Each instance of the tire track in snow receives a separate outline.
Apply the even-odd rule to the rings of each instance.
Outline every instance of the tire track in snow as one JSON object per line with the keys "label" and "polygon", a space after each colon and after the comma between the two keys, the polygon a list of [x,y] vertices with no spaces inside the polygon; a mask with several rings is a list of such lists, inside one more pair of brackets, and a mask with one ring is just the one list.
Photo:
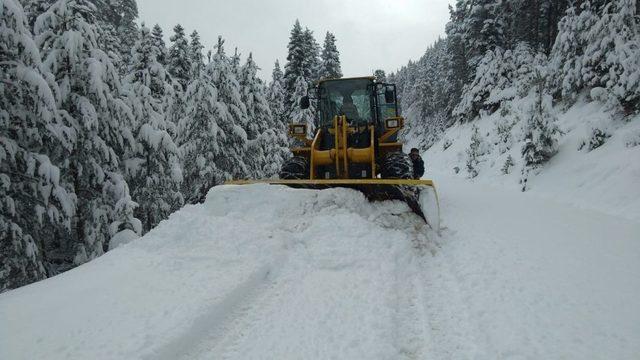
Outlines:
{"label": "tire track in snow", "polygon": [[194,350],[204,343],[212,342],[224,335],[228,330],[235,318],[241,316],[255,299],[259,297],[261,293],[267,290],[276,280],[278,276],[278,267],[287,262],[287,254],[283,253],[271,262],[264,265],[250,275],[241,283],[219,300],[203,311],[199,317],[195,320],[189,329],[144,358],[150,360],[172,360],[184,358],[190,358]]}
{"label": "tire track in snow", "polygon": [[398,354],[397,359],[423,359],[428,358],[428,349],[430,341],[430,335],[428,329],[425,325],[429,321],[424,306],[424,284],[420,273],[420,263],[427,249],[431,247],[432,242],[429,242],[424,232],[427,227],[418,227],[409,232],[412,252],[396,256],[396,268],[395,291],[397,295],[395,324],[397,331],[395,342]]}
{"label": "tire track in snow", "polygon": [[[269,286],[250,302],[243,313],[234,318],[224,335],[200,348],[191,358],[204,359],[305,358],[324,358],[339,355],[345,358],[387,358],[416,359],[424,357],[424,314],[418,289],[421,285],[410,230],[415,224],[412,216],[391,216],[387,219],[367,219],[396,234],[386,239],[347,239],[332,241],[327,239],[313,242],[297,241],[286,265],[280,268],[281,273]],[[373,247],[354,253],[360,243]]]}
{"label": "tire track in snow", "polygon": [[[486,354],[484,347],[487,345],[485,339],[478,338],[478,334],[482,333],[480,326],[474,323],[470,314],[470,310],[466,303],[463,292],[460,287],[460,282],[451,266],[452,259],[446,255],[446,251],[441,251],[434,257],[424,258],[421,267],[422,280],[426,292],[423,304],[427,319],[432,342],[430,350],[430,358],[437,359],[468,359],[481,357]],[[451,232],[445,230],[442,241],[447,242]],[[451,313],[451,309],[456,309],[455,313]]]}

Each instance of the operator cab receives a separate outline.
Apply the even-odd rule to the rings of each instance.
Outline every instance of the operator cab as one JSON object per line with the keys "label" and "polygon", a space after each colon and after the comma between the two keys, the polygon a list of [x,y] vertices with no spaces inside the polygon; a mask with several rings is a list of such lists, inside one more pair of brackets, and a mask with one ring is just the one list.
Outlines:
{"label": "operator cab", "polygon": [[[381,128],[385,119],[399,116],[395,85],[376,83],[373,77],[365,77],[361,78],[355,78],[322,80],[316,85],[314,97],[317,101],[317,108],[316,127],[332,127],[334,117],[344,115],[351,126],[359,126],[374,125]],[[302,103],[308,105],[308,98],[304,98]]]}
{"label": "operator cab", "polygon": [[359,124],[370,124],[374,119],[372,115],[373,103],[372,95],[373,81],[368,78],[357,78],[359,79],[347,80],[338,79],[321,81],[317,87],[318,111],[319,113],[317,126],[322,127],[331,126],[335,116],[345,115],[349,123],[354,125]]}

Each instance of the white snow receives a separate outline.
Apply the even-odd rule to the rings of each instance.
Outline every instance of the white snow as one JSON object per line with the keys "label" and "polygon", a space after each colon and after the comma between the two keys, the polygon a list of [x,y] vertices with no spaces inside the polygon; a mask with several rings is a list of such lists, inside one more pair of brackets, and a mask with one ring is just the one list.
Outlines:
{"label": "white snow", "polygon": [[637,359],[640,354],[640,308],[636,305],[640,294],[640,222],[581,208],[546,198],[535,192],[526,193],[443,176],[435,179],[440,186],[443,226],[440,237],[432,231],[401,202],[368,203],[360,193],[344,189],[315,191],[263,185],[218,187],[211,190],[205,204],[185,207],[142,238],[122,246],[93,261],[61,275],[0,295],[0,359],[523,359]]}
{"label": "white snow", "polygon": [[129,243],[136,239],[140,237],[137,233],[129,229],[125,229],[115,234],[110,240],[109,245],[109,251]]}
{"label": "white snow", "polygon": [[[640,145],[640,116],[624,120],[616,118],[612,119],[611,114],[604,111],[601,104],[580,102],[559,115],[558,125],[564,134],[560,137],[558,153],[535,175],[530,175],[527,186],[529,191],[553,200],[634,220],[640,221]],[[506,121],[498,112],[490,116],[485,116],[472,123],[455,126],[447,130],[442,139],[434,144],[424,155],[428,176],[439,175],[469,178],[466,168],[466,151],[469,147],[473,126],[478,126],[483,140],[484,155],[480,157],[479,174],[474,182],[512,189],[520,189],[522,162],[522,122],[516,124],[511,133],[510,149],[501,154],[503,146],[495,133],[497,124]],[[607,139],[604,145],[591,151],[587,149],[592,131],[596,128],[606,131],[611,137]],[[517,164],[508,175],[502,175],[501,169],[510,154]],[[514,104],[515,108],[528,105],[524,102]],[[452,142],[451,146],[443,151],[445,142]],[[588,145],[579,150],[583,141]],[[455,174],[455,167],[459,167],[459,173]]]}

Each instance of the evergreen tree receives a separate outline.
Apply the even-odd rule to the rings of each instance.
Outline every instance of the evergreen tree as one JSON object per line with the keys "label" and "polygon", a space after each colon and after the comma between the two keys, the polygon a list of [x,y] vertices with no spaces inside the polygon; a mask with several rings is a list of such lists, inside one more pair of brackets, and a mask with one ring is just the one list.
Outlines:
{"label": "evergreen tree", "polygon": [[162,81],[154,81],[151,88],[154,98],[161,100],[163,112],[166,121],[165,123],[167,131],[175,141],[177,138],[177,125],[179,118],[183,116],[184,106],[183,93],[181,84],[174,80],[167,69],[168,53],[164,40],[162,29],[157,23],[151,31],[152,48],[156,58],[159,75],[151,79],[159,79]]}
{"label": "evergreen tree", "polygon": [[387,77],[385,71],[381,69],[376,69],[378,70],[375,70],[373,75],[374,75],[376,82],[381,83],[386,83],[387,81]]}
{"label": "evergreen tree", "polygon": [[272,74],[272,80],[268,89],[268,99],[273,117],[274,121],[273,129],[277,140],[271,142],[277,145],[277,149],[265,152],[267,166],[264,170],[265,176],[269,177],[276,176],[279,172],[282,165],[291,155],[288,146],[288,141],[287,130],[289,121],[286,115],[285,107],[284,80],[284,76],[280,68],[279,62],[276,60]]}
{"label": "evergreen tree", "polygon": [[31,32],[35,23],[37,17],[46,11],[56,0],[20,0],[21,5],[22,4],[24,12],[28,22],[28,28]]}
{"label": "evergreen tree", "polygon": [[197,31],[194,31],[191,35],[191,39],[189,51],[189,55],[191,63],[191,72],[190,78],[194,78],[198,77],[200,72],[204,67],[204,58],[203,51],[204,47],[200,41],[200,37]]}
{"label": "evergreen tree", "polygon": [[76,221],[72,223],[71,244],[59,244],[62,252],[71,251],[73,264],[81,264],[102,254],[108,247],[109,239],[118,231],[128,226],[139,232],[139,221],[132,216],[133,203],[130,198],[127,184],[119,173],[120,157],[129,145],[135,143],[129,128],[131,121],[131,111],[121,97],[119,75],[110,58],[97,47],[97,36],[95,28],[95,7],[88,0],[59,0],[37,19],[35,26],[38,44],[44,51],[44,67],[52,73],[60,89],[58,106],[66,123],[72,125],[75,133],[73,149],[67,154],[63,169],[63,180],[77,197]]}
{"label": "evergreen tree", "polygon": [[491,113],[498,109],[503,102],[511,100],[517,97],[523,97],[527,95],[532,85],[532,79],[536,66],[546,66],[547,60],[543,53],[537,54],[524,42],[519,44],[512,50],[503,51],[500,47],[492,51],[488,51],[478,65],[474,80],[464,88],[464,93],[460,102],[453,112],[458,119],[469,121],[473,119],[483,110]]}
{"label": "evergreen tree", "polygon": [[470,81],[471,73],[468,63],[468,53],[465,39],[465,27],[464,20],[468,5],[466,0],[457,0],[455,8],[450,6],[449,8],[451,21],[446,26],[447,41],[446,43],[448,55],[450,59],[451,65],[450,70],[443,74],[451,85],[450,100],[450,109],[456,106],[461,97],[464,85]]}
{"label": "evergreen tree", "polygon": [[121,75],[127,74],[129,63],[131,59],[131,50],[137,39],[138,33],[138,27],[136,23],[138,16],[137,4],[135,0],[92,0],[91,2],[96,8],[94,23],[98,38],[99,47],[110,56],[115,66],[119,68]]}
{"label": "evergreen tree", "polygon": [[[218,95],[219,101],[226,105],[227,112],[230,117],[226,122],[230,125],[224,131],[231,131],[231,123],[243,129],[248,129],[249,125],[246,107],[242,100],[240,88],[240,84],[235,74],[233,62],[234,60],[229,58],[224,51],[224,40],[219,36],[215,52],[210,63],[213,83],[218,90]],[[242,154],[247,137],[246,130],[236,134],[240,138],[232,139],[228,144],[231,152],[235,149],[238,154]],[[239,166],[235,168],[231,166],[224,169],[235,176],[240,177],[245,176],[244,166]],[[239,165],[243,162],[238,160]]]}
{"label": "evergreen tree", "polygon": [[307,124],[307,128],[309,133],[308,136],[312,134],[314,130],[314,111],[310,108],[306,109],[302,109],[300,105],[300,100],[302,97],[307,95],[308,89],[308,84],[306,80],[301,75],[297,80],[295,89],[292,95],[292,99],[297,99],[294,104],[289,116],[292,123],[303,124]]}
{"label": "evergreen tree", "polygon": [[465,19],[465,32],[466,49],[468,53],[469,64],[474,68],[480,61],[486,52],[497,47],[505,48],[504,25],[503,18],[500,14],[501,6],[502,1],[492,0],[474,0]]}
{"label": "evergreen tree", "polygon": [[138,16],[137,0],[111,0],[110,6],[116,14],[116,24],[115,22],[120,47],[119,52],[122,57],[122,63],[120,66],[121,74],[125,74],[131,61],[131,50],[138,37],[138,27],[136,23]]}
{"label": "evergreen tree", "polygon": [[[280,119],[275,119],[263,84],[256,74],[258,69],[250,54],[242,70],[241,85],[242,99],[247,108],[249,123],[247,130],[249,141],[245,161],[250,171],[250,176],[256,178],[271,177],[278,173],[288,151],[286,138],[283,124]],[[278,85],[272,84],[271,90],[280,91],[280,102],[284,97]],[[279,74],[274,73],[274,78],[283,76],[280,70]]]}
{"label": "evergreen tree", "polygon": [[234,55],[230,58],[231,66],[232,71],[235,77],[238,79],[241,77],[241,67],[240,65],[241,57],[238,51],[237,46],[234,50]]}
{"label": "evergreen tree", "polygon": [[241,68],[239,81],[241,100],[245,106],[248,120],[247,125],[245,129],[247,134],[248,139],[255,139],[263,132],[273,126],[273,120],[262,82],[257,76],[258,67],[254,61],[251,52],[245,63]]}
{"label": "evergreen tree", "polygon": [[225,107],[218,102],[218,92],[213,83],[210,64],[199,74],[201,75],[190,83],[185,94],[187,100],[184,113],[179,123],[178,139],[183,162],[183,174],[182,193],[188,203],[202,202],[208,190],[215,185],[222,183],[230,174],[217,167],[218,160],[225,156],[224,151],[220,143],[225,134],[218,124],[224,115]]}
{"label": "evergreen tree", "polygon": [[268,99],[275,123],[283,127],[287,124],[285,103],[286,99],[284,85],[284,75],[280,67],[278,60],[276,60],[272,74],[272,80],[269,86],[268,95]]}
{"label": "evergreen tree", "polygon": [[284,85],[285,89],[287,114],[290,114],[298,100],[293,98],[293,94],[296,88],[296,83],[299,77],[302,77],[306,84],[306,82],[310,75],[306,66],[306,62],[305,58],[306,54],[305,50],[303,32],[302,27],[297,19],[291,31],[288,49],[287,62],[285,66],[284,79]]}
{"label": "evergreen tree", "polygon": [[266,162],[264,149],[259,139],[266,130],[269,129],[272,123],[272,117],[269,106],[264,95],[263,85],[256,75],[258,68],[252,58],[251,52],[245,63],[239,70],[239,80],[241,100],[245,106],[247,111],[247,122],[244,129],[247,134],[247,148],[244,154],[244,163],[247,165],[248,177],[255,178],[260,178],[264,177],[262,170]]}
{"label": "evergreen tree", "polygon": [[306,27],[303,33],[303,47],[305,54],[304,58],[305,62],[306,79],[311,82],[316,81],[320,79],[322,68],[321,57],[321,49],[314,36],[312,31]]}
{"label": "evergreen tree", "polygon": [[163,105],[166,88],[172,89],[166,82],[166,70],[156,60],[156,54],[154,48],[154,40],[148,28],[142,26],[140,37],[133,50],[132,64],[129,75],[125,79],[127,88],[132,96],[132,108],[135,119],[132,130],[136,140],[135,146],[127,156],[126,169],[132,197],[139,205],[134,213],[141,221],[145,232],[151,229],[182,205],[182,197],[179,191],[179,185],[182,179],[178,158],[178,150],[167,130],[167,123]]}
{"label": "evergreen tree", "polygon": [[510,174],[511,170],[511,169],[515,164],[513,157],[510,155],[509,154],[502,168],[501,169],[501,173],[504,175]]}
{"label": "evergreen tree", "polygon": [[0,256],[3,260],[0,266],[0,292],[28,284],[46,277],[52,271],[46,252],[47,246],[55,240],[55,236],[68,231],[75,206],[73,197],[65,190],[60,178],[60,169],[51,161],[60,161],[62,153],[61,148],[70,149],[73,132],[61,123],[57,115],[56,99],[48,81],[51,75],[41,70],[40,54],[29,30],[29,24],[20,4],[13,0],[0,0],[0,70],[2,77],[0,84],[0,240]]}
{"label": "evergreen tree", "polygon": [[553,111],[552,102],[552,97],[546,91],[546,80],[541,70],[539,70],[536,80],[536,85],[532,91],[533,100],[532,105],[528,113],[525,125],[525,142],[521,150],[525,166],[523,173],[523,192],[526,188],[526,180],[529,169],[535,168],[539,167],[545,163],[557,152],[558,146],[558,136],[560,132],[557,126],[557,119]]}
{"label": "evergreen tree", "polygon": [[484,155],[483,142],[482,138],[479,132],[479,129],[475,124],[472,129],[472,133],[470,145],[466,152],[467,156],[466,167],[470,178],[474,178],[478,176],[479,172],[478,166],[480,162],[479,158]]}
{"label": "evergreen tree", "polygon": [[560,21],[558,25],[559,31],[555,43],[551,52],[549,66],[550,70],[553,75],[550,79],[550,86],[553,93],[556,97],[561,97],[567,100],[574,100],[585,85],[583,77],[584,52],[589,42],[588,34],[597,20],[597,16],[592,10],[590,1],[585,1],[579,10],[573,6],[568,9],[565,15]]}
{"label": "evergreen tree", "polygon": [[174,34],[170,39],[172,43],[169,50],[169,54],[167,68],[174,80],[179,83],[182,91],[186,91],[187,86],[191,79],[191,64],[192,60],[189,43],[186,38],[184,28],[179,24],[174,27]]}
{"label": "evergreen tree", "polygon": [[199,77],[189,85],[186,95],[187,103],[185,115],[180,121],[179,128],[180,140],[179,142],[184,164],[184,175],[183,192],[187,201],[192,203],[202,201],[210,187],[219,184],[228,179],[244,177],[248,172],[243,160],[247,137],[243,127],[246,123],[246,110],[241,101],[238,82],[232,72],[230,59],[225,55],[222,38],[220,37],[211,61]]}
{"label": "evergreen tree", "polygon": [[621,104],[625,107],[640,109],[640,25],[638,21],[636,0],[613,0],[604,5],[598,20],[588,32],[589,42],[585,50],[583,65],[583,78],[589,87],[600,87],[606,89],[610,94],[610,101]]}
{"label": "evergreen tree", "polygon": [[321,70],[319,78],[333,79],[342,77],[342,72],[340,62],[340,55],[335,43],[336,41],[335,36],[331,33],[327,31],[324,42],[324,46],[322,50],[321,61]]}
{"label": "evergreen tree", "polygon": [[165,43],[164,38],[163,31],[159,24],[155,24],[152,30],[152,35],[154,47],[156,51],[157,62],[166,67],[167,66],[168,50]]}

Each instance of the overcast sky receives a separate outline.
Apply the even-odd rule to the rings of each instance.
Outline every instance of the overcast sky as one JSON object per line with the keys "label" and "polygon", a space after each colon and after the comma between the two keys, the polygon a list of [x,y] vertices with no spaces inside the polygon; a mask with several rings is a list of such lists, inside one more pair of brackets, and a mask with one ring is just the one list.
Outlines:
{"label": "overcast sky", "polygon": [[236,46],[243,59],[251,52],[262,70],[261,78],[269,79],[275,59],[279,59],[282,67],[286,61],[287,47],[290,31],[297,18],[302,25],[313,30],[318,42],[322,45],[327,30],[335,34],[345,76],[356,76],[369,75],[377,68],[392,71],[407,63],[409,59],[417,59],[423,54],[428,45],[444,34],[444,27],[448,19],[448,4],[455,0],[237,0],[138,0],[140,19],[150,27],[156,23],[161,24],[168,42],[174,25],[178,23],[183,24],[189,35],[194,29],[199,32],[207,50],[211,49],[221,34],[224,38],[227,53],[232,54]]}

